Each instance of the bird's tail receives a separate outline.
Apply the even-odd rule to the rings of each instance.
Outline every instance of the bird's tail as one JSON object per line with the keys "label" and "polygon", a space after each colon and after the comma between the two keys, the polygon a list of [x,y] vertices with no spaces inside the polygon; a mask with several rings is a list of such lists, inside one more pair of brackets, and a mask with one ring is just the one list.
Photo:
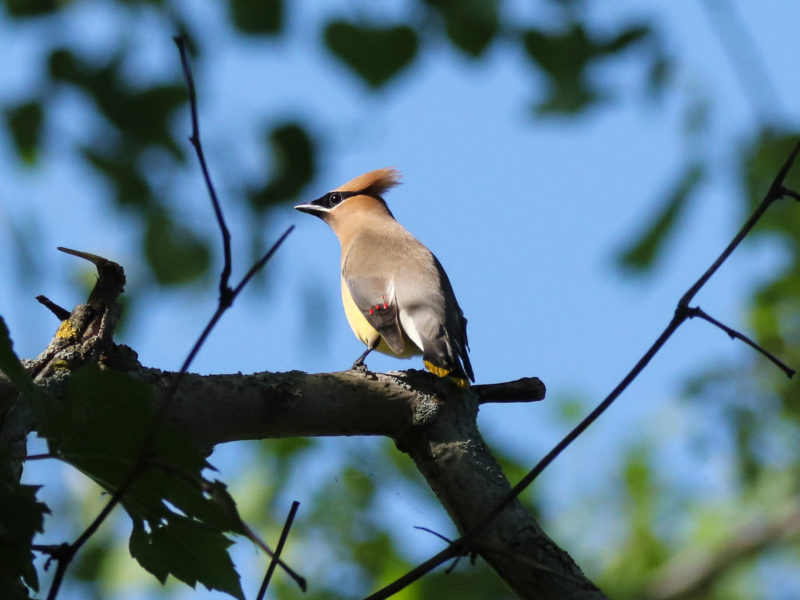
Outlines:
{"label": "bird's tail", "polygon": [[462,369],[450,369],[438,366],[427,360],[423,360],[425,368],[432,373],[440,377],[448,377],[461,388],[470,388],[470,382],[463,373],[459,372]]}

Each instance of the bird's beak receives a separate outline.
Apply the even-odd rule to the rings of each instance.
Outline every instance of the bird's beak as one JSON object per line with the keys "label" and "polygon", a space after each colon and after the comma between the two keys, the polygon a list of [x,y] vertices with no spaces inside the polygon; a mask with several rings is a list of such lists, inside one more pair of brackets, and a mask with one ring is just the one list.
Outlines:
{"label": "bird's beak", "polygon": [[302,203],[294,206],[295,209],[305,213],[317,215],[324,211],[320,206],[310,203]]}
{"label": "bird's beak", "polygon": [[322,218],[329,212],[329,209],[322,204],[324,197],[308,203],[303,203],[293,206],[296,210]]}

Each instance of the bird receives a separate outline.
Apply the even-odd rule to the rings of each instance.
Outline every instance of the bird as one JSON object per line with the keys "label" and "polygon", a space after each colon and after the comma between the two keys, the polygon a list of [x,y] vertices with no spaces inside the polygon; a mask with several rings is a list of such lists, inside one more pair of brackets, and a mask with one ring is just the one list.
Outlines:
{"label": "bird", "polygon": [[468,354],[467,321],[457,301],[447,274],[434,254],[395,219],[381,195],[400,183],[400,172],[388,167],[364,173],[313,201],[296,205],[297,210],[320,218],[334,231],[341,245],[341,292],[345,315],[355,336],[367,347],[353,364],[352,369],[366,368],[364,360],[372,350],[400,358],[422,355],[424,366],[435,375],[449,378],[462,388],[469,387],[474,375]]}

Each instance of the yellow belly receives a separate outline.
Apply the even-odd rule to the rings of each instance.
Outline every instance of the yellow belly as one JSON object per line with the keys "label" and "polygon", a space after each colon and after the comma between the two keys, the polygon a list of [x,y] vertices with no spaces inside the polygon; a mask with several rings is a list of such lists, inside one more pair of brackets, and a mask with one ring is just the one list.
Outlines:
{"label": "yellow belly", "polygon": [[356,305],[350,293],[344,278],[342,278],[341,283],[342,300],[346,317],[351,328],[356,338],[369,347],[371,346],[380,338],[378,345],[375,349],[381,353],[400,358],[407,358],[413,356],[422,354],[421,350],[403,333],[405,345],[402,353],[394,353],[381,337],[379,333],[367,320],[360,309]]}

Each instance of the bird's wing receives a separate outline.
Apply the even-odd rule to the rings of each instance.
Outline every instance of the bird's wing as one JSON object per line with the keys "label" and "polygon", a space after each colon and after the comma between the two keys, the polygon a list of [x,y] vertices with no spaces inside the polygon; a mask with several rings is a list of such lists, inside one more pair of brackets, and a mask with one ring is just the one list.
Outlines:
{"label": "bird's wing", "polygon": [[375,328],[392,351],[397,354],[402,354],[405,348],[405,341],[399,320],[397,303],[395,298],[394,285],[391,275],[379,275],[381,269],[365,268],[370,266],[362,264],[354,264],[355,261],[345,260],[342,270],[342,275],[354,302],[370,325]]}
{"label": "bird's wing", "polygon": [[[423,352],[423,358],[443,372],[474,380],[474,376],[467,352],[468,346],[466,331],[466,320],[458,304],[447,276],[437,259],[429,252],[424,264],[433,266],[435,273],[429,269],[407,269],[404,273],[404,278],[398,282],[397,302],[400,310],[399,320],[407,336],[418,345]],[[431,285],[435,279],[437,285]]]}

